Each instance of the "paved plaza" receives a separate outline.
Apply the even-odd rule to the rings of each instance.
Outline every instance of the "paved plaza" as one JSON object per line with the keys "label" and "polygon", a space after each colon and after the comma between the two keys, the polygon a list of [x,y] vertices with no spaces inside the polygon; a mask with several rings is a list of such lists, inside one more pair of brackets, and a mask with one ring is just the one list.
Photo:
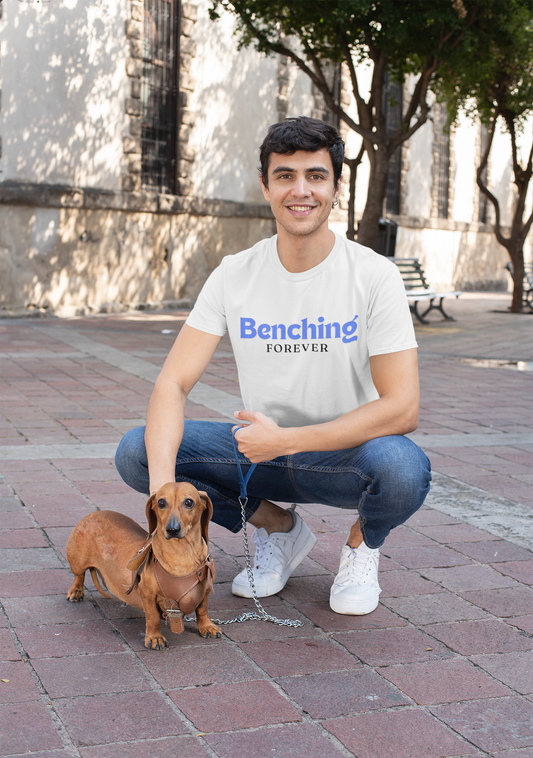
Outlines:
{"label": "paved plaza", "polygon": [[[70,530],[93,509],[110,509],[127,514],[144,525],[145,497],[128,489],[113,467],[113,453],[124,432],[144,422],[148,399],[161,364],[187,314],[179,311],[139,311],[71,319],[21,318],[0,321],[0,756],[54,758],[443,758],[459,757],[533,758],[533,315],[508,314],[510,295],[474,293],[448,304],[456,322],[444,322],[432,314],[430,326],[416,326],[420,350],[422,405],[420,428],[411,437],[428,453],[436,473],[425,507],[389,537],[381,551],[380,582],[383,590],[377,611],[365,617],[339,616],[329,610],[329,591],[353,514],[318,504],[299,506],[299,511],[317,536],[317,544],[279,595],[263,600],[268,613],[304,622],[298,629],[257,621],[224,626],[222,639],[202,640],[189,622],[181,636],[168,632],[169,648],[163,652],[144,649],[144,619],[138,610],[98,595],[89,579],[85,602],[71,605],[65,598],[72,579],[64,551]],[[225,338],[187,406],[188,418],[228,421],[241,404],[231,345]],[[212,617],[227,621],[254,604],[231,595],[231,580],[243,564],[242,538],[212,525],[211,538],[218,579],[209,605]]]}

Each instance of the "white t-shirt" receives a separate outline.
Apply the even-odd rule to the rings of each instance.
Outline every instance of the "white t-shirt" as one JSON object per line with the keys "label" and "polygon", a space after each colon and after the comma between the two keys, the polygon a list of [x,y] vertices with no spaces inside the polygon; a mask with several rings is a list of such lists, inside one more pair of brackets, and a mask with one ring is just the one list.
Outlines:
{"label": "white t-shirt", "polygon": [[261,241],[250,249],[224,258],[207,280],[187,321],[190,326],[207,333],[223,336],[228,330],[236,359],[244,408],[262,412],[283,427],[302,426],[330,421],[378,397],[370,374],[369,357],[417,347],[404,286],[398,268],[384,257],[369,249],[336,234],[335,244],[329,256],[316,267],[301,273],[290,273],[282,265],[277,252],[277,236]]}

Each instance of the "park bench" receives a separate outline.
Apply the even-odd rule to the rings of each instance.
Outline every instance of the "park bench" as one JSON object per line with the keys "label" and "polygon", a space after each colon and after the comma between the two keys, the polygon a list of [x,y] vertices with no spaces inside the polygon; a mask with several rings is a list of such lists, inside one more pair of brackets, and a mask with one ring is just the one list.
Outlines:
{"label": "park bench", "polygon": [[[523,306],[528,308],[533,312],[533,264],[525,264],[524,267],[523,292]],[[506,267],[512,278],[513,271],[512,264],[508,262]]]}
{"label": "park bench", "polygon": [[[462,293],[461,291],[439,292],[431,289],[426,279],[424,271],[418,258],[393,258],[394,262],[397,266],[401,274],[405,287],[410,309],[417,319],[423,324],[427,324],[430,322],[425,318],[430,311],[437,310],[442,314],[445,319],[451,321],[455,320],[445,312],[443,305],[443,300],[447,297],[454,297],[458,298]],[[418,311],[418,304],[421,303],[429,303],[428,307],[421,313]]]}

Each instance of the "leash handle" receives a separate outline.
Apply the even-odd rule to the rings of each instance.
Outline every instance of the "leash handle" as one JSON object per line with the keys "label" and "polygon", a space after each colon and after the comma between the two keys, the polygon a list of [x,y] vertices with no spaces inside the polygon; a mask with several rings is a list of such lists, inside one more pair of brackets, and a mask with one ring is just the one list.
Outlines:
{"label": "leash handle", "polygon": [[235,437],[236,432],[243,427],[236,427],[232,432],[232,439],[239,477],[240,491],[240,499],[246,501],[247,499],[247,484],[257,465],[256,463],[251,465],[251,466],[245,477],[242,472],[241,464],[238,455],[238,449]]}

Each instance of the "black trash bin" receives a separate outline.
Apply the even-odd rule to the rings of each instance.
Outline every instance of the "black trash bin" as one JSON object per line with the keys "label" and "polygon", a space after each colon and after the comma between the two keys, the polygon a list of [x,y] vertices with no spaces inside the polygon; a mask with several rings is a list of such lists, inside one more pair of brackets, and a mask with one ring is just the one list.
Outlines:
{"label": "black trash bin", "polygon": [[381,218],[379,222],[379,230],[374,243],[373,248],[376,252],[387,257],[394,257],[398,224],[393,220],[385,218]]}

